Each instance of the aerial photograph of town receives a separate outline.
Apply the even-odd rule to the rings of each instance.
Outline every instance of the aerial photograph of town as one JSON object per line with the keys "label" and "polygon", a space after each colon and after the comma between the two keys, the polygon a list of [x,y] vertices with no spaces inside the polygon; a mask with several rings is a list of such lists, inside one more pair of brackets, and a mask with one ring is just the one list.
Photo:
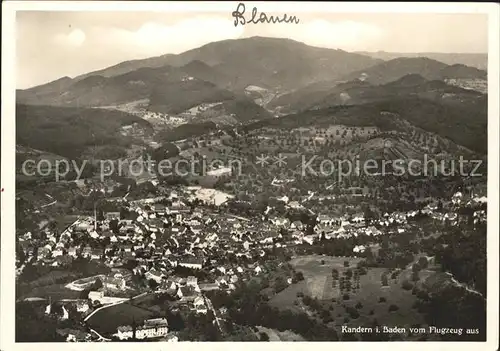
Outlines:
{"label": "aerial photograph of town", "polygon": [[232,3],[228,13],[205,13],[20,11],[16,13],[15,200],[15,342],[356,341],[486,341],[488,114],[488,28],[485,14],[351,14],[265,13],[265,3],[252,12],[253,4]]}

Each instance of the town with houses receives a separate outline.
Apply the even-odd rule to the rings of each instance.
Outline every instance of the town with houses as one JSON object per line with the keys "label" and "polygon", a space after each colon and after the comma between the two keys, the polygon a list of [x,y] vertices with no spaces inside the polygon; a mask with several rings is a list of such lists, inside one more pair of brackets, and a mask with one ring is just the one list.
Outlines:
{"label": "town with houses", "polygon": [[[156,186],[159,196],[130,201],[122,200],[113,211],[98,211],[95,205],[93,215],[79,215],[60,232],[54,226],[45,224],[38,234],[27,232],[17,238],[22,259],[18,257],[16,276],[21,279],[26,276],[26,271],[44,267],[49,271],[65,270],[79,262],[83,265],[93,265],[103,273],[80,278],[65,284],[63,289],[75,295],[76,299],[63,298],[58,301],[49,294],[45,314],[60,321],[71,321],[72,327],[57,329],[68,341],[111,340],[151,340],[179,341],[179,331],[170,331],[168,317],[153,312],[154,317],[116,326],[116,330],[104,332],[97,330],[102,322],[93,322],[104,312],[120,305],[138,304],[142,299],[161,296],[168,305],[168,309],[187,315],[210,315],[216,325],[225,307],[215,310],[209,296],[214,291],[231,295],[241,284],[271,273],[269,262],[281,261],[280,256],[289,260],[298,255],[312,254],[323,242],[348,242],[340,257],[350,258],[367,258],[379,249],[384,236],[396,236],[417,230],[423,217],[442,226],[456,227],[472,218],[472,227],[484,225],[486,197],[457,192],[445,203],[434,203],[417,210],[383,213],[378,219],[362,212],[340,215],[326,211],[308,217],[313,221],[303,221],[278,214],[269,205],[262,213],[249,217],[232,214],[226,202],[217,206],[194,199],[187,187],[174,187]],[[297,281],[292,270],[285,275],[286,285],[293,285]],[[31,296],[23,301],[46,301],[47,297]],[[63,307],[58,314],[51,308],[54,303]],[[285,194],[277,201],[290,202]],[[292,210],[304,207],[288,203]],[[465,216],[463,209],[470,209]]]}

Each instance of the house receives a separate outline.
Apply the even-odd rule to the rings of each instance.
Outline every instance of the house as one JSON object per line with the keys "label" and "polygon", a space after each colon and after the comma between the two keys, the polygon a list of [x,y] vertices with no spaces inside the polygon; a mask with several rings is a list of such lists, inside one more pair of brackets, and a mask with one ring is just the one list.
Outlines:
{"label": "house", "polygon": [[201,233],[202,229],[203,229],[201,225],[197,224],[198,225],[194,225],[190,227],[191,231],[195,234],[197,234]]}
{"label": "house", "polygon": [[123,252],[132,252],[132,245],[130,245],[126,244],[128,245],[121,245],[120,248]]}
{"label": "house", "polygon": [[164,254],[164,250],[161,248],[156,248],[154,251],[153,255],[156,257],[162,257]]}
{"label": "house", "polygon": [[114,220],[120,220],[120,212],[106,212],[105,215],[105,219],[109,221]]}
{"label": "house", "polygon": [[77,251],[76,247],[70,247],[68,250],[68,255],[73,257],[76,258],[77,256]]}
{"label": "house", "polygon": [[89,231],[92,227],[92,225],[90,223],[86,222],[79,222],[79,223],[75,225],[75,231],[78,232],[85,232]]}
{"label": "house", "polygon": [[180,258],[178,264],[179,266],[184,267],[195,269],[200,269],[202,268],[203,260],[199,258],[190,256],[185,256],[187,257]]}
{"label": "house", "polygon": [[124,261],[133,260],[135,260],[135,254],[134,252],[126,251],[124,252],[123,252],[121,256]]}
{"label": "house", "polygon": [[309,245],[313,245],[314,239],[315,238],[311,235],[307,235],[307,236],[302,237],[302,241],[309,244]]}
{"label": "house", "polygon": [[188,276],[187,279],[187,283],[186,281],[187,286],[198,287],[198,279],[194,276]]}
{"label": "house", "polygon": [[354,253],[361,253],[365,252],[366,248],[364,245],[358,245],[354,247],[353,250]]}
{"label": "house", "polygon": [[102,238],[108,238],[108,237],[110,238],[115,235],[114,234],[113,232],[109,230],[104,230],[104,228],[100,236]]}
{"label": "house", "polygon": [[296,209],[300,209],[304,207],[297,201],[291,201],[288,205],[289,208]]}
{"label": "house", "polygon": [[351,220],[352,223],[360,224],[364,225],[365,223],[365,219],[363,214],[362,213],[358,213],[354,215],[353,216]]}
{"label": "house", "polygon": [[82,256],[88,258],[86,257],[90,257],[92,253],[92,248],[89,246],[87,246],[83,248],[82,252]]}
{"label": "house", "polygon": [[62,256],[58,256],[55,260],[56,263],[57,261],[58,266],[68,266],[72,261],[73,260],[71,256],[65,255],[60,255]]}
{"label": "house", "polygon": [[116,290],[121,290],[125,289],[126,283],[125,279],[124,279],[120,277],[106,277],[103,282],[103,284],[106,288]]}
{"label": "house", "polygon": [[58,248],[52,251],[52,256],[55,257],[62,256],[63,254],[63,250],[60,248]]}
{"label": "house", "polygon": [[78,301],[76,304],[76,308],[77,312],[84,313],[85,313],[89,310],[89,306],[87,301]]}
{"label": "house", "polygon": [[177,213],[175,216],[175,220],[177,223],[181,223],[183,220],[183,215],[181,213]]}
{"label": "house", "polygon": [[56,329],[57,334],[61,336],[66,338],[66,342],[81,342],[90,341],[90,334],[76,329],[64,328],[66,329]]}
{"label": "house", "polygon": [[348,195],[350,195],[354,197],[363,196],[364,192],[364,189],[360,187],[354,187],[354,186],[346,189],[347,196]]}
{"label": "house", "polygon": [[187,284],[187,279],[182,277],[177,277],[177,276],[175,277],[171,277],[172,280],[179,286],[186,286]]}
{"label": "house", "polygon": [[324,214],[320,214],[317,218],[317,223],[322,225],[325,226],[330,226],[334,224],[335,220],[329,216]]}
{"label": "house", "polygon": [[133,246],[133,250],[136,251],[137,251],[144,248],[144,244],[136,244],[134,245]]}
{"label": "house", "polygon": [[[446,213],[443,218],[443,221],[453,221],[457,220],[458,216],[456,213],[450,212],[451,213]],[[53,253],[54,255],[54,252]]]}
{"label": "house", "polygon": [[180,297],[183,302],[193,302],[198,295],[199,297],[199,292],[196,291],[193,287],[189,286],[183,286],[178,289],[177,296]]}
{"label": "house", "polygon": [[97,301],[101,301],[104,297],[104,292],[102,291],[90,291],[88,295],[88,297],[92,302]]}
{"label": "house", "polygon": [[272,224],[273,224],[276,226],[281,226],[279,227],[287,226],[290,224],[290,220],[287,218],[275,217],[277,218],[274,218],[270,219]]}
{"label": "house", "polygon": [[193,306],[196,312],[206,314],[208,310],[203,297],[202,296],[197,296],[194,300],[193,302]]}
{"label": "house", "polygon": [[248,251],[250,248],[250,243],[248,241],[244,241],[243,243],[243,247],[245,251]]}
{"label": "house", "polygon": [[293,229],[302,230],[304,229],[303,223],[301,221],[297,220],[297,221],[292,222],[290,226],[292,230]]}
{"label": "house", "polygon": [[158,283],[162,282],[163,274],[155,269],[151,269],[150,271],[146,272],[145,276],[148,280],[151,279],[152,279]]}
{"label": "house", "polygon": [[97,260],[101,259],[103,252],[103,250],[101,249],[93,249],[91,250],[91,254],[90,256],[92,260]]}
{"label": "house", "polygon": [[229,277],[225,276],[219,276],[221,277],[217,277],[215,281],[216,281],[216,282],[219,286],[223,285],[227,285],[229,282]]}
{"label": "house", "polygon": [[164,216],[166,212],[166,206],[162,204],[156,204],[154,207],[155,211],[158,216]]}
{"label": "house", "polygon": [[171,334],[170,334],[166,336],[166,341],[169,342],[177,342],[179,341],[178,336]]}
{"label": "house", "polygon": [[117,333],[116,333],[113,335],[117,337],[121,340],[125,340],[130,339],[134,336],[133,335],[134,332],[132,327],[127,325],[128,326],[119,326],[117,329]]}
{"label": "house", "polygon": [[167,319],[163,318],[158,318],[154,319],[145,320],[143,325],[136,329],[136,338],[139,339],[154,338],[166,336],[168,333],[168,323]]}
{"label": "house", "polygon": [[175,282],[169,279],[165,279],[160,282],[159,290],[162,291],[169,291],[176,292],[177,286]]}
{"label": "house", "polygon": [[207,176],[211,176],[217,178],[223,177],[224,176],[228,176],[232,174],[232,168],[230,167],[221,167],[221,168],[210,170],[206,172]]}
{"label": "house", "polygon": [[219,289],[219,285],[216,283],[203,283],[199,284],[200,291],[208,291],[217,290]]}
{"label": "house", "polygon": [[190,212],[190,208],[186,206],[183,204],[174,204],[171,208],[170,206],[169,213],[172,214],[186,214]]}

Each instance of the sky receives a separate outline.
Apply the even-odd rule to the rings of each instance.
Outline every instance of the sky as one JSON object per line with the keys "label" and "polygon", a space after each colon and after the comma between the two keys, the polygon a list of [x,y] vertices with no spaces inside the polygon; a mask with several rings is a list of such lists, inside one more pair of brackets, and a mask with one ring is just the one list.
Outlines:
{"label": "sky", "polygon": [[[487,53],[487,15],[469,14],[382,13],[378,14],[348,13],[289,13],[300,18],[300,24],[249,24],[235,27],[231,13],[213,12],[184,13],[138,12],[107,12],[19,11],[16,15],[16,60],[17,88],[22,89],[45,83],[66,76],[72,77],[133,59],[139,59],[171,53],[176,54],[215,41],[257,36],[290,38],[314,46],[352,51],[483,53]],[[246,8],[246,16],[252,9]]]}

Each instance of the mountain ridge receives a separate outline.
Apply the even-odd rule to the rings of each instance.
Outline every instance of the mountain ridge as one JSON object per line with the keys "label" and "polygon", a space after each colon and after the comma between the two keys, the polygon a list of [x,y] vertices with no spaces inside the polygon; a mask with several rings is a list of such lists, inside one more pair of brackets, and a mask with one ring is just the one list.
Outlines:
{"label": "mountain ridge", "polygon": [[363,51],[355,51],[358,53],[387,61],[399,57],[427,57],[448,64],[448,65],[461,64],[477,68],[483,70],[487,70],[488,66],[488,53],[451,53],[431,52],[409,53],[403,53],[380,51],[375,52]]}
{"label": "mountain ridge", "polygon": [[[198,60],[205,63],[213,68],[223,68],[234,80],[232,85],[233,89],[242,89],[251,84],[257,85],[262,84],[271,87],[282,84],[287,88],[292,88],[297,84],[308,84],[320,78],[341,76],[345,72],[366,68],[381,61],[361,54],[351,53],[341,50],[323,48],[307,45],[303,43],[289,39],[257,37],[238,39],[231,39],[209,43],[179,54],[167,54],[144,59],[128,60],[106,68],[83,74],[73,78],[74,82],[84,79],[89,76],[96,75],[110,77],[127,73],[145,67],[156,68],[167,65],[181,67],[192,61]],[[264,50],[268,59],[262,60]],[[41,86],[29,88],[32,92]],[[287,75],[293,73],[289,80]]]}

